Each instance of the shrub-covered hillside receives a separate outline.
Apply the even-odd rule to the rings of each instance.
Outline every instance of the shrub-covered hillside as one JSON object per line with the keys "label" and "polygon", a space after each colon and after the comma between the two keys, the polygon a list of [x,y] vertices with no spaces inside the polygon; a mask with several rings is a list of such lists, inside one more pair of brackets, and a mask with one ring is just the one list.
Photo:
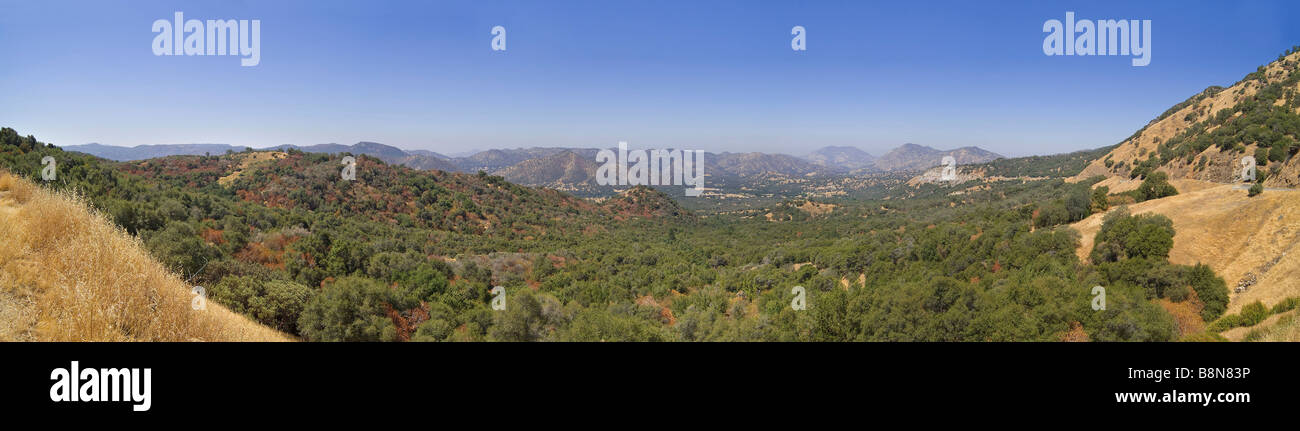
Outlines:
{"label": "shrub-covered hillside", "polygon": [[[207,288],[210,299],[269,326],[312,341],[377,340],[443,341],[798,340],[934,340],[938,341],[1175,340],[1187,334],[1159,301],[1178,302],[1211,319],[1220,284],[1204,268],[1170,265],[1161,251],[1176,233],[1156,221],[1116,216],[1109,232],[1135,230],[1145,233],[1136,244],[1098,237],[1105,259],[1086,265],[1075,255],[1079,235],[1063,225],[1099,211],[1087,183],[1070,184],[1058,179],[884,190],[882,199],[811,202],[783,207],[790,217],[688,213],[664,194],[638,189],[600,204],[548,190],[517,186],[491,176],[409,170],[366,157],[357,158],[356,181],[340,181],[341,155],[286,154],[249,159],[248,154],[173,157],[120,164],[65,152],[20,137],[18,143],[0,137],[0,167],[38,182],[41,155],[59,160],[59,180],[43,187],[80,192],[177,274]],[[1105,310],[1094,310],[1094,286],[1106,287]],[[807,307],[795,308],[800,285]]]}

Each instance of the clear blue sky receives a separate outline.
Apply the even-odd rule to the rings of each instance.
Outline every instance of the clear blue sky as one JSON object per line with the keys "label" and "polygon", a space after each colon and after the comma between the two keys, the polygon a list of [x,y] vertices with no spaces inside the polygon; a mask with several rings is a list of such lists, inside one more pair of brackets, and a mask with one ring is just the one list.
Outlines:
{"label": "clear blue sky", "polygon": [[[908,141],[943,149],[974,145],[1009,155],[1053,153],[1110,145],[1125,138],[1168,107],[1210,85],[1229,85],[1300,41],[1300,5],[1290,1],[1051,2],[685,1],[478,1],[360,2],[304,1],[100,2],[0,0],[0,124],[57,144],[100,143],[114,145],[217,143],[257,146],[375,141],[407,148],[445,152],[524,146],[610,146],[623,139],[635,147],[802,153],[826,145],[853,145],[877,154]],[[1134,68],[1127,57],[1047,57],[1042,52],[1044,20],[1063,20],[1067,10],[1087,19],[1152,19],[1152,64]],[[181,10],[190,19],[261,19],[261,65],[241,68],[236,57],[153,56],[153,21]],[[808,51],[792,52],[790,29],[799,24],[808,30]],[[507,27],[507,52],[490,51],[491,27]]]}

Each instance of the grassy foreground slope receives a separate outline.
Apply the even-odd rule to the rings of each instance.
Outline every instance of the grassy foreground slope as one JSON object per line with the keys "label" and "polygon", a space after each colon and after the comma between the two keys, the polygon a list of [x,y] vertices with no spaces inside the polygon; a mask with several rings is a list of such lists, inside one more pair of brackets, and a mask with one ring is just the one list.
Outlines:
{"label": "grassy foreground slope", "polygon": [[[1169,253],[1170,262],[1183,265],[1206,264],[1225,279],[1230,289],[1229,302],[1223,318],[1206,328],[1232,341],[1300,341],[1300,326],[1295,323],[1293,310],[1300,297],[1300,232],[1294,228],[1300,223],[1300,190],[1271,190],[1256,197],[1248,197],[1241,186],[1186,180],[1173,180],[1182,188],[1193,191],[1173,196],[1150,200],[1127,206],[1133,214],[1160,214],[1168,217],[1179,234],[1175,237]],[[1076,253],[1082,259],[1087,259],[1105,214],[1093,215],[1071,225],[1083,238]],[[1251,319],[1239,319],[1251,305],[1270,312]]]}
{"label": "grassy foreground slope", "polygon": [[[1300,221],[1300,191],[1270,191],[1256,197],[1247,197],[1245,191],[1230,185],[1214,185],[1207,188],[1174,196],[1146,201],[1128,206],[1133,214],[1157,213],[1169,217],[1178,232],[1169,255],[1171,263],[1189,265],[1204,262],[1226,279],[1230,287],[1234,287],[1243,279],[1255,280],[1244,292],[1232,293],[1227,312],[1238,312],[1243,305],[1259,300],[1270,306],[1288,297],[1300,295],[1300,232],[1294,228]],[[1078,254],[1082,260],[1091,249],[1093,236],[1099,228],[1103,214],[1096,214],[1071,226],[1083,235]]]}
{"label": "grassy foreground slope", "polygon": [[289,341],[288,337],[210,301],[203,310],[193,310],[191,287],[160,264],[143,249],[140,242],[74,197],[48,191],[10,173],[0,171],[0,341]]}
{"label": "grassy foreground slope", "polygon": [[[1137,203],[1129,207],[1133,214],[1160,214],[1168,217],[1178,232],[1168,258],[1175,264],[1205,263],[1226,280],[1231,292],[1226,314],[1207,328],[1232,340],[1300,341],[1296,323],[1277,313],[1293,309],[1300,296],[1300,257],[1295,251],[1300,241],[1300,193],[1292,188],[1300,184],[1300,133],[1300,47],[1296,47],[1227,88],[1211,87],[1166,111],[1142,129],[1087,166],[1070,181],[1105,177],[1092,186],[1109,194],[1113,203],[1131,200],[1146,177],[1167,176],[1179,194]],[[1082,234],[1077,255],[1084,260],[1091,250],[1093,236],[1100,228],[1104,214],[1096,214],[1071,226]],[[1257,175],[1250,193],[1239,174],[1247,156],[1256,160]],[[1251,311],[1272,310],[1270,315]]]}

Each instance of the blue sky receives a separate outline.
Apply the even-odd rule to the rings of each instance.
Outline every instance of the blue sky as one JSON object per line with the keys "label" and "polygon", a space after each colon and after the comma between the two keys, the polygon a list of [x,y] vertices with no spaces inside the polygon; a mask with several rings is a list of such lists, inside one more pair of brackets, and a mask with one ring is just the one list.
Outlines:
{"label": "blue sky", "polygon": [[[1286,1],[1069,2],[675,1],[497,1],[343,2],[321,1],[84,2],[0,0],[0,124],[60,145],[96,142],[111,145],[213,143],[258,146],[376,141],[401,147],[452,153],[471,149],[540,146],[608,147],[623,139],[635,147],[803,153],[824,145],[853,145],[878,155],[907,141],[944,149],[972,145],[1009,155],[1045,154],[1099,147],[1121,141],[1167,108],[1210,85],[1229,85],[1300,41],[1300,4]],[[1152,19],[1152,64],[1134,68],[1127,57],[1047,57],[1042,51],[1044,20],[1064,18],[1066,10],[1086,19]],[[241,68],[237,57],[153,56],[151,24],[178,11],[197,19],[261,19],[261,64]],[[807,28],[807,52],[790,50],[790,29],[797,24]],[[490,29],[498,24],[507,28],[507,51],[492,52]]]}

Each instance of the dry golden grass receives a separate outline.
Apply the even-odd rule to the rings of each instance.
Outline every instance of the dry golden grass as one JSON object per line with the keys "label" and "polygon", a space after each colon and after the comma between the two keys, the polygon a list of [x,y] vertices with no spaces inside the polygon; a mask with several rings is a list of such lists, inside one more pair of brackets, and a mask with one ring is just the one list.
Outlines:
{"label": "dry golden grass", "polygon": [[[1133,214],[1158,213],[1170,218],[1176,231],[1169,261],[1186,265],[1205,263],[1227,282],[1231,291],[1247,272],[1255,272],[1259,282],[1242,293],[1231,292],[1228,313],[1238,312],[1242,305],[1259,300],[1267,304],[1274,304],[1288,297],[1300,295],[1300,191],[1267,191],[1253,198],[1246,196],[1246,190],[1235,189],[1230,185],[1219,185],[1185,192],[1175,196],[1148,201],[1128,206]],[[1100,228],[1103,214],[1095,214],[1070,226],[1082,235],[1080,248],[1076,251],[1081,259],[1086,259],[1092,247],[1095,234]],[[1261,274],[1259,269],[1275,259],[1276,263]]]}
{"label": "dry golden grass", "polygon": [[[1116,164],[1123,162],[1130,167],[1158,152],[1159,146],[1185,131],[1198,122],[1224,109],[1232,107],[1253,96],[1264,86],[1258,82],[1251,80],[1237,83],[1221,91],[1214,96],[1205,98],[1193,103],[1150,125],[1139,136],[1124,141],[1107,155],[1093,161],[1078,174],[1066,181],[1075,182],[1099,175],[1109,177],[1117,176],[1104,165],[1107,159]],[[1157,169],[1168,173],[1172,179],[1189,178],[1218,181],[1223,181],[1235,175],[1237,162],[1242,155],[1254,153],[1255,145],[1246,145],[1247,150],[1245,154],[1221,153],[1218,148],[1212,146],[1198,155],[1217,162],[1200,171],[1195,170],[1195,163],[1189,163],[1181,159],[1172,161]],[[1294,187],[1298,185],[1295,179],[1300,171],[1300,159],[1294,158],[1287,162],[1270,164],[1270,169],[1280,169],[1280,173],[1269,178],[1265,185],[1272,187]],[[1279,61],[1265,66],[1264,75],[1271,84],[1283,79],[1289,74]],[[1300,61],[1300,53],[1294,53],[1286,57],[1288,61]],[[1192,112],[1203,112],[1190,121],[1185,117]],[[1112,193],[1116,191],[1112,186]]]}
{"label": "dry golden grass", "polygon": [[1266,321],[1260,325],[1268,324],[1272,325],[1263,328],[1258,341],[1273,342],[1295,342],[1300,341],[1300,315],[1293,311],[1281,315],[1273,316],[1269,319],[1277,319],[1272,322]]}
{"label": "dry golden grass", "polygon": [[[1255,325],[1246,327],[1237,327],[1224,331],[1219,334],[1231,341],[1244,341],[1249,334],[1257,332],[1266,335],[1272,335],[1275,339],[1270,341],[1300,341],[1300,326],[1294,326],[1292,321],[1297,313],[1293,310],[1285,312],[1271,315],[1261,322]],[[1289,339],[1280,339],[1280,337],[1288,333],[1292,334]]]}
{"label": "dry golden grass", "polygon": [[0,341],[290,341],[288,337],[209,301],[205,310],[192,310],[191,287],[145,252],[140,242],[88,207],[82,199],[43,189],[27,181],[0,170]]}
{"label": "dry golden grass", "polygon": [[[1141,184],[1143,180],[1135,179],[1130,179],[1122,177],[1109,177],[1093,186],[1094,189],[1098,187],[1104,186],[1108,187],[1110,194],[1116,194],[1136,190]],[[1223,184],[1213,182],[1190,179],[1170,179],[1169,183],[1175,187],[1181,193],[1186,193],[1198,191],[1219,186]]]}

